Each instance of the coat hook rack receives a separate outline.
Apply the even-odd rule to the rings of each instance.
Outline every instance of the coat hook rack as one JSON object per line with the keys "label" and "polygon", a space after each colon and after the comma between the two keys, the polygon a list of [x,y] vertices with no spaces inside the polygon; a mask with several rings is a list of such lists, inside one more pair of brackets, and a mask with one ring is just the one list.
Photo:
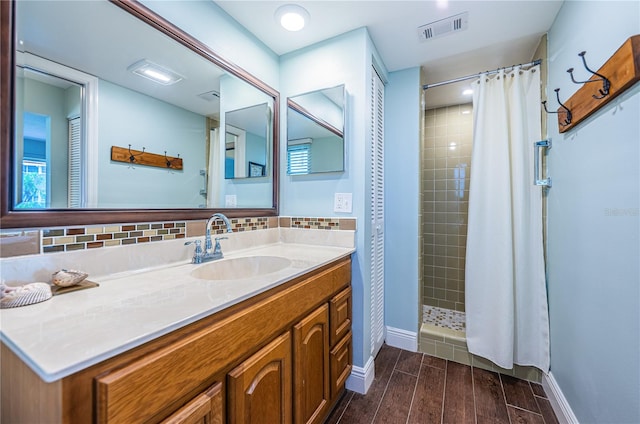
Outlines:
{"label": "coat hook rack", "polygon": [[597,76],[597,79],[590,79],[586,81],[576,81],[573,75],[574,68],[569,68],[567,71],[570,75],[573,82],[577,84],[584,84],[594,82],[598,82],[602,81],[603,87],[597,91],[602,95],[598,96],[595,95],[591,96],[595,99],[602,99],[608,95],[611,85],[610,80],[599,73],[591,70],[587,65],[585,57],[586,51],[582,51],[579,55],[583,62],[585,69],[593,75]]}
{"label": "coat hook rack", "polygon": [[[588,81],[602,81],[603,86],[599,96],[594,96],[594,89],[587,84],[583,84],[570,98],[565,101],[566,107],[572,111],[571,123],[565,126],[564,116],[558,115],[558,127],[560,134],[568,131],[608,104],[640,80],[640,33],[630,37],[613,53],[597,71],[597,73],[588,68],[585,62],[584,51],[580,54],[586,69],[593,74]],[[607,78],[603,79],[606,74]]]}
{"label": "coat hook rack", "polygon": [[128,148],[113,146],[111,148],[111,160],[116,162],[133,163],[140,165],[162,168],[166,169],[183,170],[183,159],[178,156],[176,157],[167,156],[166,151],[162,154],[146,152],[144,146],[142,151],[132,150],[130,144]]}
{"label": "coat hook rack", "polygon": [[131,148],[131,144],[129,144],[128,147],[129,158],[129,162],[132,163],[136,162],[136,160],[135,158],[142,155],[145,151],[145,146],[140,153],[136,154],[132,153]]}
{"label": "coat hook rack", "polygon": [[560,88],[556,88],[555,91],[558,104],[565,110],[559,110],[555,112],[553,111],[549,111],[546,106],[547,100],[541,102],[546,112],[550,114],[560,114],[565,113],[566,115],[564,121],[559,123],[562,127],[567,126],[571,124],[572,119],[572,115],[571,110],[564,105],[560,100],[559,95]]}

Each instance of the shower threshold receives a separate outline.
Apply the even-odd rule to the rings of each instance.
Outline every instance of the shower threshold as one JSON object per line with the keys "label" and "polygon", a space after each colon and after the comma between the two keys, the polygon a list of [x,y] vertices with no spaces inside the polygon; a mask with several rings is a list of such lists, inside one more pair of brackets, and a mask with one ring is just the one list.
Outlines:
{"label": "shower threshold", "polygon": [[423,305],[423,311],[419,340],[419,351],[432,356],[475,367],[504,374],[539,383],[542,379],[542,372],[534,367],[516,366],[512,369],[502,369],[487,359],[471,354],[468,350],[466,340],[466,317],[464,312],[431,306]]}

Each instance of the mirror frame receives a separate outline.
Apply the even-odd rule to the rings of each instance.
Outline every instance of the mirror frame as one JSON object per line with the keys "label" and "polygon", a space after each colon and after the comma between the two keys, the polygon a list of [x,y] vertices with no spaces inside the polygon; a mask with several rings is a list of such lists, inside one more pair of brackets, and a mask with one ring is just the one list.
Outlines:
{"label": "mirror frame", "polygon": [[287,98],[287,107],[299,113],[310,120],[322,127],[326,129],[344,140],[344,131],[337,128],[322,119],[317,117],[300,105],[290,98]]}
{"label": "mirror frame", "polygon": [[2,94],[0,101],[0,150],[0,228],[29,228],[116,223],[166,221],[208,219],[214,212],[222,212],[229,217],[254,217],[275,216],[279,214],[278,200],[279,194],[279,113],[280,93],[240,67],[222,58],[207,46],[135,0],[108,0],[112,3],[166,35],[170,38],[203,57],[230,74],[239,78],[273,98],[274,104],[272,132],[272,208],[199,209],[54,209],[31,211],[12,211],[13,197],[11,188],[13,167],[12,162],[15,119],[15,89],[14,85],[15,75],[15,0],[0,1],[0,90]]}

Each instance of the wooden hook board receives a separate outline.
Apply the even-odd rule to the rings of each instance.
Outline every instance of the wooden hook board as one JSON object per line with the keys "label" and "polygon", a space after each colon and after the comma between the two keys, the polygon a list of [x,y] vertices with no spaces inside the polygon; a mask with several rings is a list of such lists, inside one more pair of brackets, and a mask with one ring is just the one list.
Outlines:
{"label": "wooden hook board", "polygon": [[[162,168],[166,169],[183,170],[183,162],[182,158],[169,156],[126,148],[115,146],[111,146],[111,160],[120,162],[129,163],[135,165],[142,165]],[[131,161],[130,159],[133,154],[135,160]]]}
{"label": "wooden hook board", "polygon": [[[640,80],[640,35],[635,35],[626,40],[624,44],[617,50],[597,72],[609,79],[611,85],[608,96],[601,99],[596,99],[591,96],[598,93],[598,89],[603,86],[597,82],[585,84],[572,96],[564,103],[571,112],[572,120],[570,124],[563,126],[559,124],[567,118],[563,108],[558,108],[558,126],[561,134],[573,128]],[[593,75],[590,80],[599,79],[597,75]]]}

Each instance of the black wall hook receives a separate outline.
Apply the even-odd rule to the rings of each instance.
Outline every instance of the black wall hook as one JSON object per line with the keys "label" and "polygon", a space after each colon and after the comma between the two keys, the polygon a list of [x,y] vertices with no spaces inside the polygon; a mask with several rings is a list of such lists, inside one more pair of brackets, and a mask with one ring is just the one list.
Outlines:
{"label": "black wall hook", "polygon": [[131,151],[131,144],[129,144],[129,161],[132,163],[136,162],[135,161],[135,157],[140,156],[143,154],[144,154],[145,148],[146,147],[143,147],[142,152],[136,155],[134,155]]}
{"label": "black wall hook", "polygon": [[171,168],[172,165],[174,160],[178,160],[180,155],[178,154],[176,158],[169,159],[169,157],[167,157],[167,153],[165,150],[164,153],[166,166],[167,168]]}
{"label": "black wall hook", "polygon": [[559,124],[562,126],[567,126],[571,123],[572,119],[572,114],[570,110],[560,101],[559,94],[560,88],[557,88],[553,91],[555,91],[557,100],[560,105],[564,110],[565,111],[552,112],[554,111],[549,111],[546,106],[547,101],[542,101],[542,104],[546,112],[552,114],[556,114],[565,113],[566,115],[565,120]]}
{"label": "black wall hook", "polygon": [[593,98],[597,99],[601,99],[609,95],[610,85],[611,85],[609,79],[600,74],[596,72],[591,70],[587,65],[585,58],[586,51],[582,51],[579,55],[581,57],[584,66],[588,72],[599,77],[600,78],[591,80],[583,81],[577,81],[574,79],[573,72],[574,68],[569,68],[567,71],[570,75],[573,82],[577,84],[582,84],[602,81],[603,87],[598,90],[601,95],[599,96],[593,95]]}

